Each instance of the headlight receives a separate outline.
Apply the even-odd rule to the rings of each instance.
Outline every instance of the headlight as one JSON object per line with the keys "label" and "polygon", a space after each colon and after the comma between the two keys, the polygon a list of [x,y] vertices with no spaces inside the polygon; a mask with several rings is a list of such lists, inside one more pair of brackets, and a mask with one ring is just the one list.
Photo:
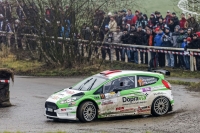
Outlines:
{"label": "headlight", "polygon": [[81,98],[83,96],[77,96],[73,97],[60,101],[60,104],[70,103],[75,101]]}

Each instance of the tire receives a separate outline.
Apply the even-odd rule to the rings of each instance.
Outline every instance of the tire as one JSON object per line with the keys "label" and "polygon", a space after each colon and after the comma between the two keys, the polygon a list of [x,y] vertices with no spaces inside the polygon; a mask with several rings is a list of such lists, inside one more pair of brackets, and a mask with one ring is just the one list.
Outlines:
{"label": "tire", "polygon": [[81,103],[78,109],[78,112],[77,112],[79,120],[82,122],[90,122],[94,120],[96,118],[97,112],[96,108],[93,102],[89,101],[88,101]]}
{"label": "tire", "polygon": [[168,113],[168,112],[170,108],[170,104],[168,98],[167,98],[163,96],[160,96],[156,98],[153,102],[151,110],[153,116],[161,116],[167,113]]}

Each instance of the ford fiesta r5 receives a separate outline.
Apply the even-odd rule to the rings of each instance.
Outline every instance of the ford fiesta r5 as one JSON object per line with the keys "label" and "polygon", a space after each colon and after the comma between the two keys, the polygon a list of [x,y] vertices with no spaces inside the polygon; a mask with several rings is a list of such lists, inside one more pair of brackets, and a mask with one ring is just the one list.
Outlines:
{"label": "ford fiesta r5", "polygon": [[79,120],[82,122],[88,122],[92,121],[96,118],[101,118],[121,116],[132,115],[147,115],[160,116],[165,114],[173,110],[174,102],[171,89],[171,85],[164,79],[164,75],[157,73],[138,71],[112,70],[108,70],[92,76],[88,78],[69,88],[64,89],[51,95],[46,101],[45,106],[45,115],[50,119],[58,119]]}

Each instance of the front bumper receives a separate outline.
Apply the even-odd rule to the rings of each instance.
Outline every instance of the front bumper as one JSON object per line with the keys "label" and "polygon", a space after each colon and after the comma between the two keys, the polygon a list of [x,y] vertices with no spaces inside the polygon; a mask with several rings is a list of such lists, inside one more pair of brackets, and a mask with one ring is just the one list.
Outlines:
{"label": "front bumper", "polygon": [[58,106],[54,103],[50,102],[46,102],[45,107],[45,116],[47,116],[47,118],[54,119],[59,119],[74,120],[78,120],[77,117],[76,113],[77,111],[77,107],[72,107],[62,108],[58,108]]}
{"label": "front bumper", "polygon": [[54,112],[47,111],[47,109],[45,109],[45,116],[47,116],[47,118],[58,119],[74,120],[78,120],[76,116],[76,111],[73,110],[76,110],[77,107],[72,107],[74,108],[63,108],[55,110],[52,111]]}

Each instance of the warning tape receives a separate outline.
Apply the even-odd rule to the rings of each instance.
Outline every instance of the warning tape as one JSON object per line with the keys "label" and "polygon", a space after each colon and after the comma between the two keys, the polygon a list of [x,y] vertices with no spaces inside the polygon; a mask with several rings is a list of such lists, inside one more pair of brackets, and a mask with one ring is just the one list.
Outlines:
{"label": "warning tape", "polygon": [[[165,50],[151,49],[142,49],[127,47],[113,46],[110,47],[104,46],[95,46],[99,48],[109,49],[113,48],[116,49],[114,48],[122,49],[126,49],[132,51],[147,52],[153,52],[164,53],[168,54],[166,53],[170,54],[181,55],[196,56],[200,56],[200,53],[194,52],[195,53],[191,53],[183,51],[178,52],[176,51],[177,52],[173,51],[169,50],[171,51]],[[88,45],[82,44],[80,45],[82,46],[86,46]]]}

